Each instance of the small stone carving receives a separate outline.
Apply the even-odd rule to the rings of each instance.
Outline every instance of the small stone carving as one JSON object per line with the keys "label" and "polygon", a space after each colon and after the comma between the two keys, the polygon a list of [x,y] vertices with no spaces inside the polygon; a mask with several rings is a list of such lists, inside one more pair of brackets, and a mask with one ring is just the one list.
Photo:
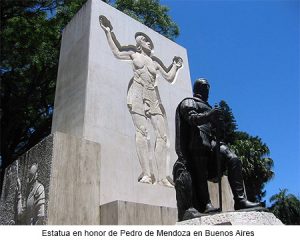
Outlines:
{"label": "small stone carving", "polygon": [[160,101],[159,94],[156,83],[158,74],[162,75],[164,79],[171,83],[175,81],[177,72],[182,67],[183,59],[175,56],[172,64],[167,69],[158,58],[152,55],[154,46],[151,39],[145,33],[139,32],[135,34],[136,46],[121,46],[112,31],[113,28],[109,20],[104,16],[99,17],[100,26],[104,31],[109,45],[115,57],[122,60],[128,60],[132,62],[133,70],[133,77],[130,81],[127,96],[127,103],[133,122],[135,129],[135,137],[137,153],[142,172],[138,179],[138,182],[152,184],[156,180],[150,170],[151,157],[150,142],[148,123],[152,125],[156,136],[154,152],[158,173],[158,184],[170,187],[173,187],[168,178],[166,173],[167,163],[167,158],[169,155],[168,138],[167,133],[166,116],[162,105]]}
{"label": "small stone carving", "polygon": [[[178,217],[179,221],[196,217],[201,216],[199,212],[208,213],[217,212],[218,209],[214,208],[211,203],[208,188],[207,179],[214,179],[217,175],[217,156],[216,152],[217,148],[216,134],[215,130],[220,121],[221,111],[218,107],[213,108],[207,103],[210,85],[206,79],[199,79],[195,81],[193,90],[194,97],[187,98],[180,102],[176,111],[176,151],[178,158],[173,168],[173,173],[175,185],[178,210]],[[241,160],[222,142],[219,151],[222,170],[228,168],[228,178],[234,197],[235,204],[234,206],[235,210],[258,207],[260,203],[253,203],[247,200],[243,184]]]}
{"label": "small stone carving", "polygon": [[33,164],[30,168],[28,172],[28,177],[26,193],[26,200],[22,200],[22,194],[21,189],[22,191],[21,182],[19,178],[18,171],[17,169],[17,176],[16,199],[16,224],[36,225],[40,225],[44,224],[45,210],[45,193],[44,186],[37,180],[38,172],[38,164]]}

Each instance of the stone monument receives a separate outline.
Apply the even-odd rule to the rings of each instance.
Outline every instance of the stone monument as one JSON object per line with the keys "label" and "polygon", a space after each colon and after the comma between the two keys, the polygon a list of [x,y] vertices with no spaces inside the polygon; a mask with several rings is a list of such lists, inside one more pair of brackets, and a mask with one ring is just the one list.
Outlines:
{"label": "stone monument", "polygon": [[[149,168],[153,177],[157,178],[159,171],[156,166],[154,149],[163,146],[160,164],[165,177],[171,175],[172,162],[175,157],[175,152],[168,147],[174,147],[174,133],[169,131],[174,129],[173,118],[175,114],[174,105],[185,95],[190,92],[191,88],[186,50],[178,45],[110,6],[100,1],[89,1],[65,28],[63,34],[58,74],[52,131],[53,133],[58,131],[101,144],[100,197],[100,212],[103,217],[105,213],[104,209],[111,209],[112,214],[115,210],[115,206],[125,203],[128,214],[137,213],[135,209],[140,206],[139,211],[150,209],[160,211],[161,207],[170,209],[176,213],[175,192],[173,188],[162,186],[157,183],[151,184],[138,182],[139,174],[146,172],[140,166],[150,161]],[[177,66],[172,64],[174,56],[180,56],[184,65],[176,72],[171,75],[177,74],[175,83],[170,85],[162,74],[163,70],[158,70],[150,63],[145,66],[148,70],[138,70],[133,65],[140,65],[146,61],[137,59],[142,57],[138,51],[134,63],[127,56],[123,62],[114,55],[106,34],[99,22],[99,16],[103,16],[111,22],[116,40],[120,45],[124,54],[125,45],[135,45],[137,31],[150,38],[155,48],[155,53],[160,59],[162,63],[171,63],[177,71]],[[153,130],[154,119],[162,124]],[[129,46],[127,51],[135,51],[136,46]],[[137,78],[139,74],[144,76],[139,78],[142,85],[137,84]],[[147,105],[152,102],[149,111],[146,116]],[[142,96],[141,92],[148,96],[147,102]],[[105,219],[111,219],[111,215],[101,220],[106,224]],[[171,76],[167,80],[171,81],[176,78]],[[143,122],[133,126],[133,122]],[[152,61],[147,55],[147,62]],[[147,162],[140,162],[144,157]],[[149,68],[152,72],[150,80]],[[159,127],[162,133],[157,133]],[[163,139],[157,140],[161,135]],[[144,88],[147,83],[148,87]],[[131,104],[132,108],[128,109]]]}
{"label": "stone monument", "polygon": [[[172,167],[177,158],[175,151],[175,125],[174,121],[176,106],[184,97],[192,95],[191,83],[186,49],[164,37],[102,1],[89,0],[63,30],[58,73],[52,129],[52,134],[27,152],[6,169],[3,192],[0,201],[0,224],[158,224],[175,224],[177,217],[176,197],[172,179]],[[224,182],[223,196],[226,210],[233,210],[232,198],[228,183]],[[209,182],[212,203],[216,205],[217,193],[215,184]],[[32,214],[33,204],[37,201],[38,212]],[[34,180],[29,179],[30,173]]]}
{"label": "stone monument", "polygon": [[[175,224],[177,215],[175,192],[171,177],[173,164],[175,160],[174,141],[174,119],[176,103],[191,92],[191,83],[186,49],[159,34],[102,1],[89,0],[63,30],[58,72],[52,128],[52,135],[36,146],[8,169],[4,186],[9,190],[7,197],[1,197],[0,211],[7,211],[6,219],[0,221],[3,225],[9,223],[8,219],[18,223],[21,212],[26,210],[26,192],[28,172],[33,164],[38,164],[37,180],[43,185],[45,195],[43,224]],[[20,170],[24,171],[20,177],[20,185],[17,178]],[[92,193],[91,201],[84,205]],[[39,160],[39,153],[46,154]],[[89,155],[95,159],[84,158]],[[85,186],[86,193],[81,192]],[[21,198],[16,199],[14,193]],[[120,55],[116,54],[118,47]],[[86,159],[81,164],[80,159]],[[37,154],[32,157],[31,152]],[[91,217],[87,213],[94,213]]]}

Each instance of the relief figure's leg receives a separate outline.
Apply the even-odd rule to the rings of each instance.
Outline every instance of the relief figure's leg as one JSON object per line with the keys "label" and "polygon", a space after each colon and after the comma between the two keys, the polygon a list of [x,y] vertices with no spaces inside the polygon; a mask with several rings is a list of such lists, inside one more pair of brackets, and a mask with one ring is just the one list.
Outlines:
{"label": "relief figure's leg", "polygon": [[147,123],[147,118],[144,116],[139,114],[133,113],[131,113],[136,132],[135,137],[137,153],[140,164],[142,171],[142,175],[140,178],[139,182],[152,184],[152,181],[150,172],[149,161],[150,157],[149,144],[150,141],[148,136]]}
{"label": "relief figure's leg", "polygon": [[157,166],[158,174],[158,183],[169,187],[173,187],[173,185],[168,181],[167,176],[167,158],[169,151],[169,149],[167,143],[168,142],[166,126],[165,120],[163,116],[159,114],[155,115],[151,115],[151,121],[156,135],[155,148],[154,153]]}

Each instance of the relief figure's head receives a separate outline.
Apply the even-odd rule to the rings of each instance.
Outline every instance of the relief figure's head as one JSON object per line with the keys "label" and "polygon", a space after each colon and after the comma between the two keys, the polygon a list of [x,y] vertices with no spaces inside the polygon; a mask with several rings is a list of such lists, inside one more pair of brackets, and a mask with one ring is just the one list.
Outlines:
{"label": "relief figure's head", "polygon": [[38,172],[37,174],[38,169],[38,165],[34,163],[30,168],[28,174],[29,174],[28,177],[28,183],[30,184],[34,183],[37,179]]}
{"label": "relief figure's head", "polygon": [[152,41],[149,36],[141,32],[137,32],[135,35],[136,43],[136,45],[138,52],[142,52],[143,51],[147,53],[151,53],[154,48],[153,42]]}
{"label": "relief figure's head", "polygon": [[200,78],[196,80],[194,84],[193,89],[194,96],[200,96],[200,97],[203,101],[207,101],[209,96],[209,92],[210,86],[207,80],[203,78]]}

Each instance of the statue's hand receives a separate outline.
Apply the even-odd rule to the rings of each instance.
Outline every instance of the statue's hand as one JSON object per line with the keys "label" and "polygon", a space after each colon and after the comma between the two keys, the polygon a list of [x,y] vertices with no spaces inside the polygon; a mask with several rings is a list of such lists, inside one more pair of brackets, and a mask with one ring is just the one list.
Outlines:
{"label": "statue's hand", "polygon": [[181,68],[183,63],[183,59],[181,57],[175,56],[173,59],[173,64],[177,66],[179,68]]}
{"label": "statue's hand", "polygon": [[111,29],[113,29],[111,24],[110,22],[105,16],[101,15],[99,17],[99,22],[100,26],[105,32],[109,32],[113,30]]}
{"label": "statue's hand", "polygon": [[220,118],[222,114],[222,109],[218,107],[214,107],[209,113],[210,118],[213,122],[217,122]]}

